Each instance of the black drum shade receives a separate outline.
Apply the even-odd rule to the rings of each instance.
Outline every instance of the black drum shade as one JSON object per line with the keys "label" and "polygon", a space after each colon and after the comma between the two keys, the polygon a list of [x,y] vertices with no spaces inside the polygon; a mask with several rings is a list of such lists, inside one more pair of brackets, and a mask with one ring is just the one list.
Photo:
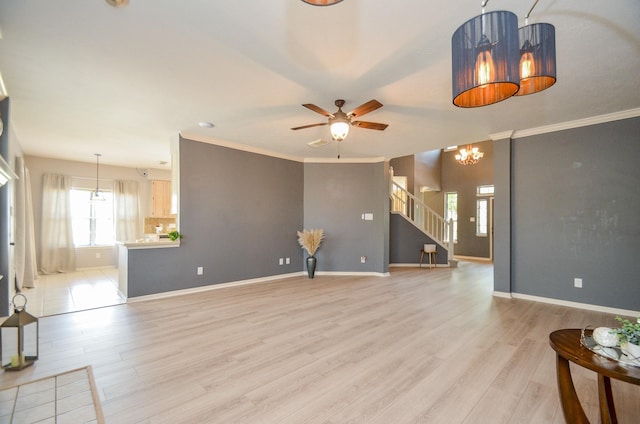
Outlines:
{"label": "black drum shade", "polygon": [[520,82],[519,69],[520,54],[518,32],[518,18],[514,13],[507,11],[493,11],[474,17],[466,22],[456,30],[452,37],[452,80],[453,102],[455,106],[466,108],[478,107],[492,104],[506,99],[514,95],[518,91]]}
{"label": "black drum shade", "polygon": [[552,86],[556,81],[556,61],[555,38],[555,29],[553,25],[545,23],[535,23],[537,24],[526,25],[518,30],[519,37],[520,53],[519,69],[520,77],[520,88],[516,95],[520,96],[535,93],[546,89]]}

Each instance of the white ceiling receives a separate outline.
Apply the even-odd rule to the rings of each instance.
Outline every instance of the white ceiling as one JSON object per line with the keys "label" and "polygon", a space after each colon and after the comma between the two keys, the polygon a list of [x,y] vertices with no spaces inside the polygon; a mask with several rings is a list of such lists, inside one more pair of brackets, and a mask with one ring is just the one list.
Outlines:
{"label": "white ceiling", "polygon": [[[298,158],[336,158],[337,142],[320,148],[307,147],[307,141],[330,138],[327,125],[293,132],[289,128],[326,120],[300,104],[313,103],[333,113],[336,98],[346,99],[345,112],[375,97],[385,105],[361,119],[390,124],[384,132],[355,128],[340,146],[342,157],[396,157],[451,145],[487,140],[490,134],[511,130],[522,130],[638,108],[640,104],[640,0],[540,0],[528,23],[547,22],[556,27],[558,82],[547,91],[476,109],[458,109],[451,102],[451,36],[458,26],[481,12],[481,0],[432,1],[418,0],[347,0],[329,7],[315,7],[298,0],[131,0],[126,8],[113,8],[103,0],[4,0],[0,2],[0,72],[11,100],[10,128],[26,154],[93,162],[95,152],[103,153],[101,163],[137,167],[163,168],[159,161],[170,161],[169,144],[179,134],[239,144]],[[510,10],[519,16],[521,26],[534,1],[490,0],[485,11]],[[210,120],[216,127],[203,130],[196,123]]]}

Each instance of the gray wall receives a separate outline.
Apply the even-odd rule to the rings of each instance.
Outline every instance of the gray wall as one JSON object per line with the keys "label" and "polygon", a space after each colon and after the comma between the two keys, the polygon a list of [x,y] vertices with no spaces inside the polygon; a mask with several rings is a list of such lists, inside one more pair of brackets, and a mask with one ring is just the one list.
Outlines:
{"label": "gray wall", "polygon": [[[388,167],[382,162],[377,163],[307,163],[304,168],[304,228],[322,228],[325,233],[325,239],[315,256],[318,260],[317,270],[337,272],[363,272],[386,273],[388,268],[389,189],[387,173]],[[363,213],[373,213],[373,220],[362,220]],[[365,263],[360,262],[361,255],[368,257]]]}
{"label": "gray wall", "polygon": [[[10,223],[9,210],[12,195],[11,188],[11,183],[8,183],[0,188],[0,275],[4,276],[0,283],[0,316],[9,316],[10,288],[10,284],[13,284],[10,274],[10,242],[14,241],[9,239],[9,227]],[[0,102],[0,113],[4,126],[4,130],[0,138],[0,155],[8,164],[12,164],[12,158],[10,154],[9,139],[9,104],[10,100],[7,98]]]}
{"label": "gray wall", "polygon": [[[180,232],[184,235],[179,248],[131,250],[129,254],[128,295],[132,297],[235,281],[299,272],[303,270],[302,253],[297,241],[296,231],[303,228],[303,163],[266,156],[188,140],[180,139]],[[279,265],[278,258],[291,257],[290,265]],[[204,267],[204,275],[195,275],[198,266]]]}
{"label": "gray wall", "polygon": [[[640,168],[640,117],[513,140],[512,273],[512,291],[519,293],[640,311],[640,262],[638,258],[640,242]],[[583,279],[583,289],[574,288],[575,277]]]}
{"label": "gray wall", "polygon": [[[415,264],[420,262],[420,253],[423,248],[424,244],[436,244],[436,264],[448,264],[448,254],[447,250],[440,246],[411,223],[406,218],[399,214],[391,214],[390,221],[390,263],[395,264]],[[428,262],[426,255],[423,259],[423,264]]]}
{"label": "gray wall", "polygon": [[394,176],[403,176],[407,177],[407,185],[406,189],[409,193],[414,194],[415,176],[415,160],[414,155],[410,155],[391,159],[389,162],[394,171]]}
{"label": "gray wall", "polygon": [[442,166],[443,170],[442,192],[458,192],[458,241],[454,248],[454,255],[486,258],[490,257],[490,237],[476,237],[476,223],[469,220],[476,215],[477,186],[494,184],[493,141],[473,143],[473,147],[478,147],[485,156],[475,165],[461,165],[455,161],[456,151],[447,152],[443,154]]}
{"label": "gray wall", "polygon": [[420,191],[420,186],[427,186],[433,191],[440,191],[442,182],[442,150],[433,150],[415,154],[415,192],[416,197]]}
{"label": "gray wall", "polygon": [[507,293],[511,292],[511,205],[512,201],[511,196],[511,138],[499,139],[494,141],[494,186],[495,190],[494,211],[494,253],[493,257],[494,265],[494,290],[498,292],[503,292]]}

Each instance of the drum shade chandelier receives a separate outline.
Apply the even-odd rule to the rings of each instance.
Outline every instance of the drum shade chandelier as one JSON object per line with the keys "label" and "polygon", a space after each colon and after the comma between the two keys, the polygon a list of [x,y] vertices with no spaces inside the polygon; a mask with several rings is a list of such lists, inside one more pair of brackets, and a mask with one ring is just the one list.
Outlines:
{"label": "drum shade chandelier", "polygon": [[519,96],[532,94],[551,87],[556,81],[555,29],[553,25],[546,23],[535,23],[537,24],[526,25],[518,30],[520,46],[521,46],[519,67],[520,79],[520,89],[515,95]]}
{"label": "drum shade chandelier", "polygon": [[484,106],[499,102],[515,95],[531,94],[545,89],[554,84],[556,79],[555,58],[555,28],[549,24],[538,24],[528,25],[528,17],[538,1],[536,1],[525,18],[526,26],[518,30],[518,18],[514,13],[507,11],[496,11],[485,13],[484,8],[489,0],[482,0],[482,14],[467,21],[455,31],[452,37],[452,84],[453,102],[456,107],[470,108]]}
{"label": "drum shade chandelier", "polygon": [[342,1],[343,0],[301,0],[305,3],[317,6],[328,6],[336,4]]}

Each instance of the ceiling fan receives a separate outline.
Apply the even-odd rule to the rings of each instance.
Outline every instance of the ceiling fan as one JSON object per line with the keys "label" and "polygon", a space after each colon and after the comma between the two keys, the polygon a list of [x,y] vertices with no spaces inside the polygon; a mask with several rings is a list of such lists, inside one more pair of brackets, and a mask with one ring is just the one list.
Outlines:
{"label": "ceiling fan", "polygon": [[348,134],[350,126],[354,126],[367,129],[380,130],[386,129],[388,125],[380,123],[355,120],[352,118],[358,118],[363,115],[371,112],[383,106],[378,100],[371,100],[357,107],[348,113],[343,112],[341,108],[345,105],[345,101],[341,99],[337,99],[334,104],[339,108],[336,112],[330,113],[316,105],[312,104],[303,104],[302,106],[322,115],[328,117],[328,121],[326,122],[307,125],[291,128],[293,130],[297,130],[319,126],[329,125],[333,139],[337,141],[341,141],[345,139]]}

